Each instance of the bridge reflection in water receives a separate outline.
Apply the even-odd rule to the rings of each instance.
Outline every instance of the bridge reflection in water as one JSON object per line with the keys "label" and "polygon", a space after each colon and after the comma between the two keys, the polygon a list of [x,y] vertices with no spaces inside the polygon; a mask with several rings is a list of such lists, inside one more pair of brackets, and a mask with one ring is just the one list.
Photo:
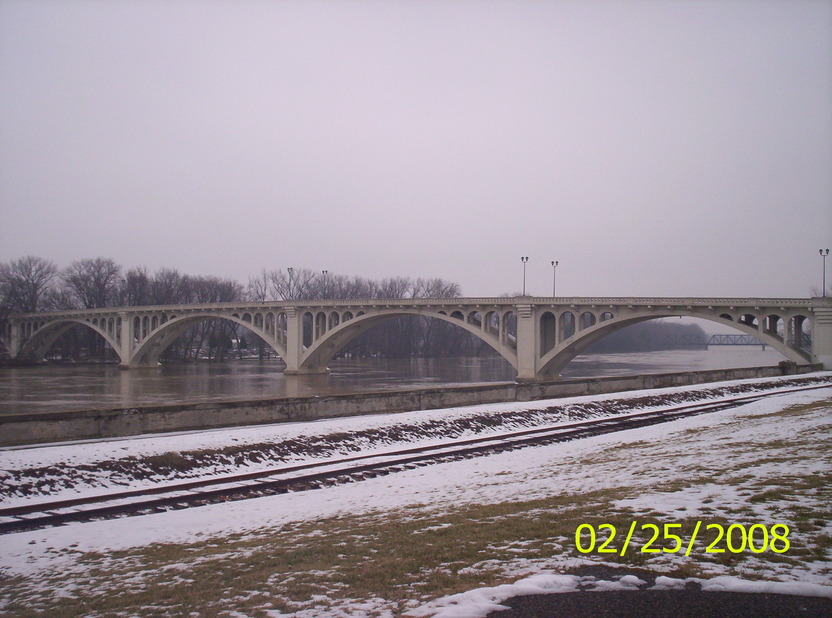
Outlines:
{"label": "bridge reflection in water", "polygon": [[[121,408],[170,404],[338,394],[514,380],[514,368],[498,356],[475,358],[334,360],[330,365],[331,373],[294,376],[283,375],[280,362],[249,360],[218,363],[208,362],[173,364],[133,371],[122,371],[113,365],[51,365],[47,367],[0,367],[0,414],[34,414],[48,411]],[[709,351],[689,349],[617,354],[586,354],[578,356],[563,371],[563,377],[575,377],[662,373],[756,366],[774,366],[785,357],[770,348],[765,351],[749,347],[724,347]]]}

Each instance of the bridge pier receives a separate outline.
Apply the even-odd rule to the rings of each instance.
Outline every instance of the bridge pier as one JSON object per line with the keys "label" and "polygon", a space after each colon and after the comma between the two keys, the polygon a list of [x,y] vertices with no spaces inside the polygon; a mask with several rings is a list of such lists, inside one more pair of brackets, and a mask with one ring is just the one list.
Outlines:
{"label": "bridge pier", "polygon": [[286,355],[284,359],[286,366],[284,374],[289,375],[295,375],[299,373],[299,368],[302,357],[303,345],[303,326],[301,314],[296,307],[285,307],[286,319]]}
{"label": "bridge pier", "polygon": [[286,364],[286,368],[283,373],[287,375],[326,374],[330,371],[327,366],[320,366],[302,367],[304,343],[303,338],[304,331],[303,324],[303,312],[296,307],[285,307],[286,319],[286,354],[283,360]]}
{"label": "bridge pier", "polygon": [[517,304],[516,309],[517,324],[516,337],[517,365],[517,381],[532,381],[537,379],[537,362],[536,328],[535,313],[531,304]]}
{"label": "bridge pier", "polygon": [[[120,307],[9,316],[0,336],[12,359],[40,361],[60,334],[78,325],[88,327],[103,337],[119,357],[121,367],[155,366],[161,354],[180,335],[203,320],[226,319],[255,333],[286,362],[286,375],[327,373],[327,361],[355,337],[387,319],[402,315],[414,315],[441,320],[461,327],[481,339],[515,367],[519,382],[555,376],[574,356],[610,332],[638,322],[663,317],[686,316],[703,318],[739,329],[799,364],[814,362],[832,371],[832,298],[779,299],[741,298],[538,298],[523,296],[512,298],[398,299],[250,302],[171,306]],[[803,325],[811,329],[811,347]]]}
{"label": "bridge pier", "polygon": [[11,358],[16,358],[20,350],[22,342],[21,333],[20,334],[21,324],[11,324],[9,329],[10,331],[8,343],[8,351]]}
{"label": "bridge pier", "polygon": [[[813,320],[812,341],[812,358],[813,362],[822,364],[825,370],[832,370],[832,306],[828,307],[819,307],[815,309],[815,319]],[[814,301],[830,300],[828,299],[814,298]]]}
{"label": "bridge pier", "polygon": [[133,349],[133,342],[132,321],[126,312],[119,312],[118,317],[120,320],[120,330],[118,334],[119,348],[117,351],[119,355],[119,369],[130,369],[131,365]]}

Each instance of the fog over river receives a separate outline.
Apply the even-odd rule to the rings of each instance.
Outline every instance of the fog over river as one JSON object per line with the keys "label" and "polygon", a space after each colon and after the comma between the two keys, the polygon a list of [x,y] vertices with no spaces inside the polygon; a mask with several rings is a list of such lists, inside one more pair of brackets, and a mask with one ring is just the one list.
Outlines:
{"label": "fog over river", "polygon": [[[328,375],[284,376],[281,362],[248,360],[175,364],[143,369],[120,370],[114,365],[48,365],[32,367],[0,367],[0,414],[33,413],[48,411],[131,407],[166,404],[304,396],[419,388],[513,380],[516,372],[500,357],[474,358],[337,360],[330,364],[331,371]],[[576,357],[563,373],[563,377],[605,376],[627,374],[660,373],[754,366],[776,365],[784,357],[770,348],[725,346],[702,350],[673,350],[633,353],[605,354],[587,354]]]}

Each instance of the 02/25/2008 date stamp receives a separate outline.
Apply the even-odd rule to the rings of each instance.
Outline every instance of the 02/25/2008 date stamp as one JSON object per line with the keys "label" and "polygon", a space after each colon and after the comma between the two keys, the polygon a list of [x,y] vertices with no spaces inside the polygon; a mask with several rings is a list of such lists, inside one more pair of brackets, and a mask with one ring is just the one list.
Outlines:
{"label": "02/25/2008 date stamp", "polygon": [[[787,552],[790,547],[789,534],[790,530],[787,525],[780,523],[768,527],[760,523],[748,525],[738,523],[727,526],[717,523],[706,524],[703,531],[703,521],[697,521],[689,537],[683,539],[682,532],[683,525],[679,523],[667,523],[660,525],[633,520],[626,533],[620,533],[613,524],[605,523],[594,526],[588,523],[580,524],[575,530],[575,546],[579,553],[617,554],[623,557],[627,552],[654,553],[682,553],[689,557],[698,541],[703,547],[706,554],[717,554],[729,552],[736,554],[748,551],[759,554],[768,551],[780,554]],[[647,539],[643,541],[632,541],[637,527]]]}

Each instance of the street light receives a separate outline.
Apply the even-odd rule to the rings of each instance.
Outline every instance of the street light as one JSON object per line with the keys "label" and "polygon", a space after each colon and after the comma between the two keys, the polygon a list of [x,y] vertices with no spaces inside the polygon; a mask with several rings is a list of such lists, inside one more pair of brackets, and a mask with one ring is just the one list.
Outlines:
{"label": "street light", "polygon": [[520,258],[523,264],[523,294],[521,295],[525,296],[526,294],[526,263],[528,262],[529,258],[530,257],[522,257]]}
{"label": "street light", "polygon": [[557,297],[556,296],[556,269],[559,263],[557,260],[550,262],[553,267],[553,298]]}
{"label": "street light", "polygon": [[826,258],[829,254],[830,250],[827,248],[825,251],[819,248],[819,254],[821,255],[823,262],[823,268],[822,289],[822,296],[826,298],[826,269],[825,262]]}

